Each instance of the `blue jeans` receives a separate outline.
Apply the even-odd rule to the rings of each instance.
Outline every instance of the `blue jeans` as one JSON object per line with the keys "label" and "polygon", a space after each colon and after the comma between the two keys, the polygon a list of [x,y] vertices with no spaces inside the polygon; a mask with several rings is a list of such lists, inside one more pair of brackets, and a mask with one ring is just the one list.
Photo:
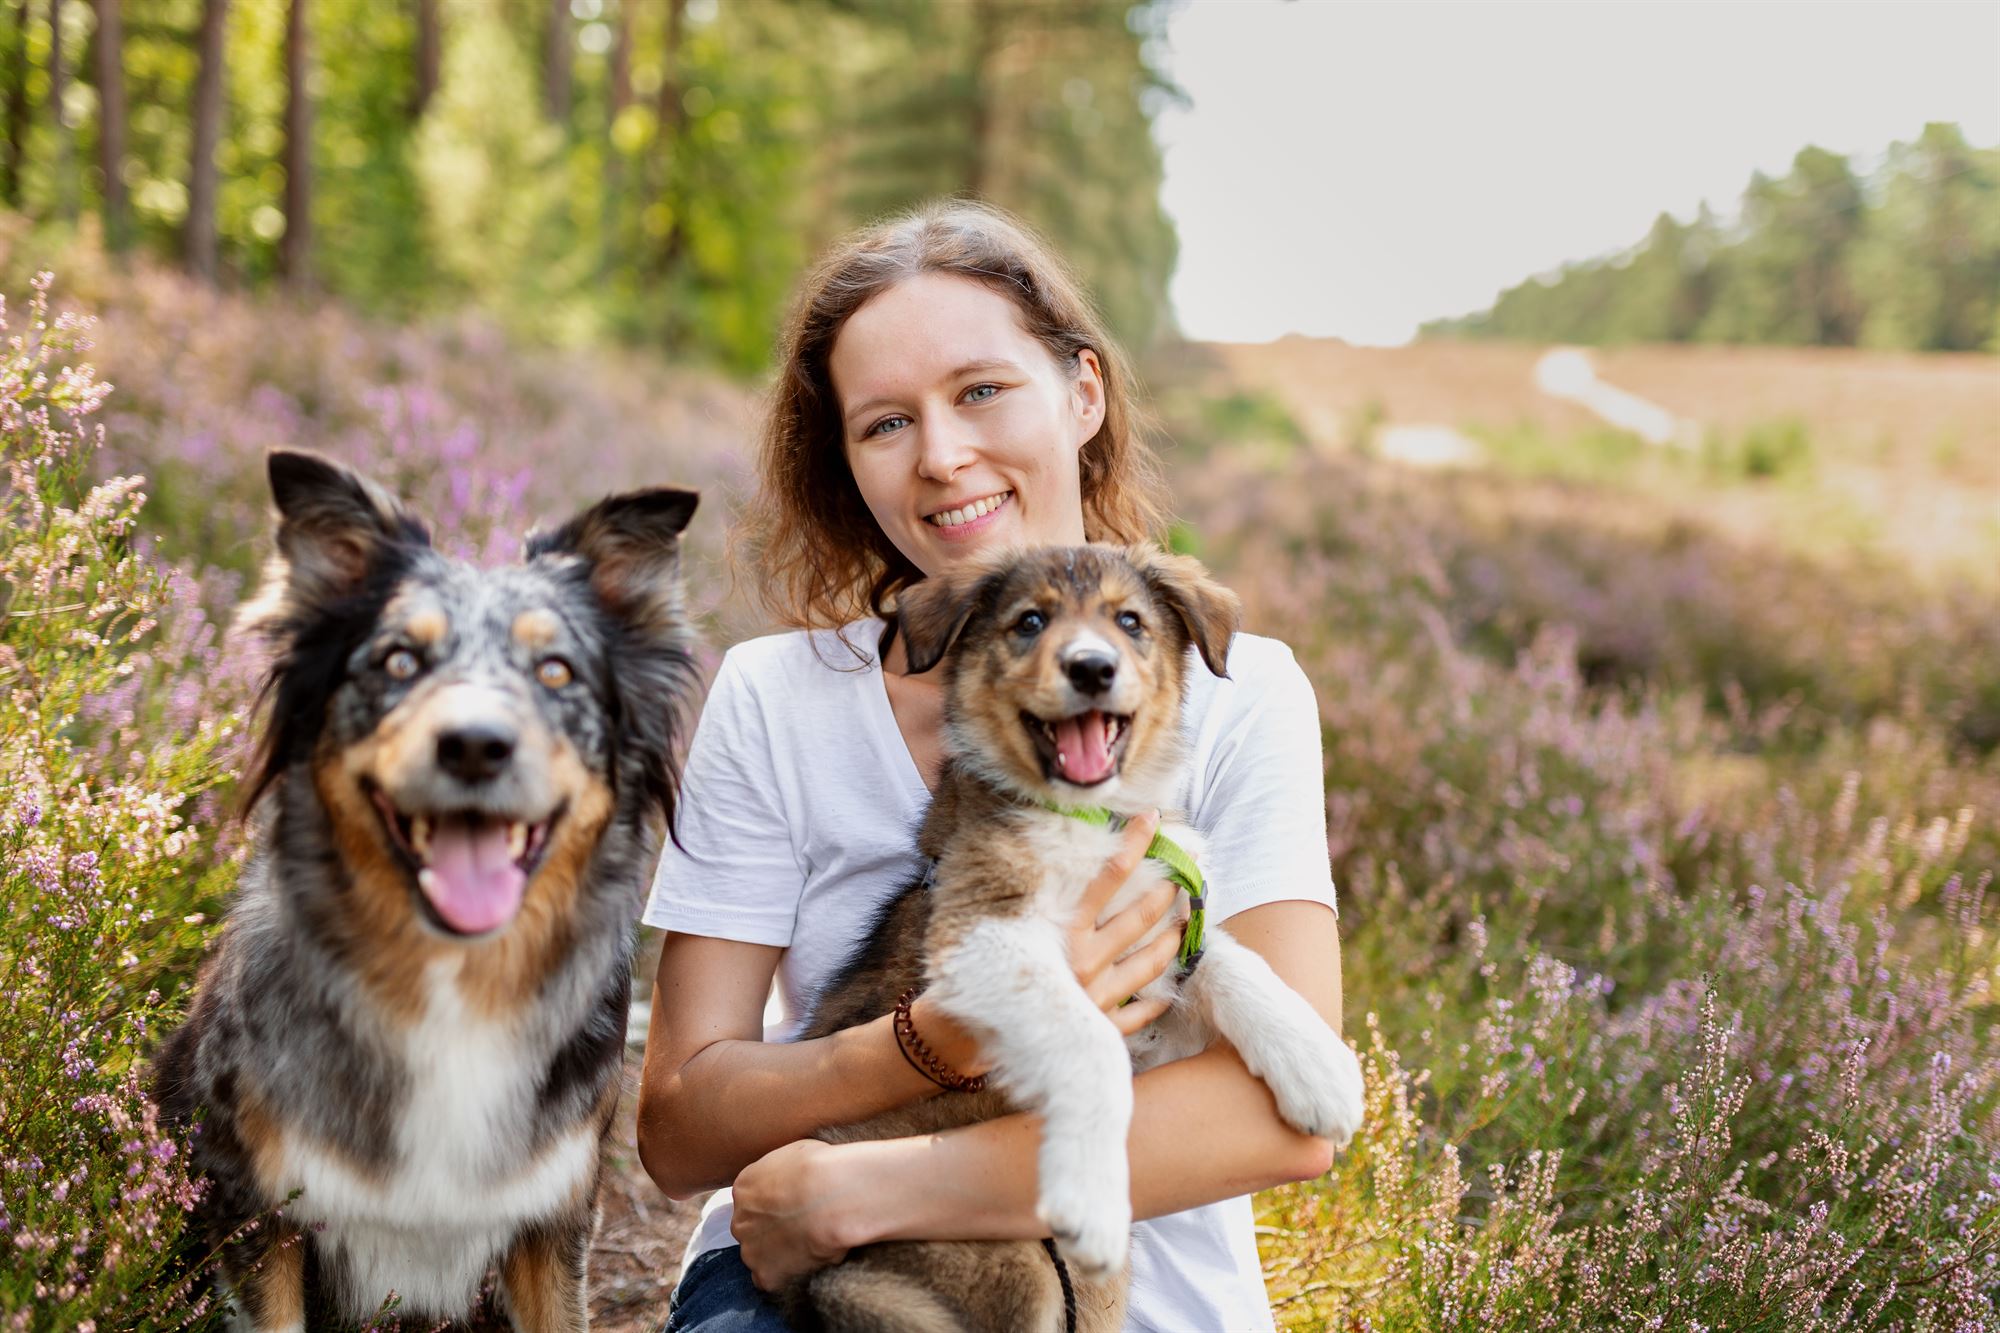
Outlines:
{"label": "blue jeans", "polygon": [[741,1260],[739,1246],[706,1251],[691,1264],[672,1295],[668,1319],[661,1333],[790,1333],[790,1328],[775,1303],[754,1285],[749,1268]]}

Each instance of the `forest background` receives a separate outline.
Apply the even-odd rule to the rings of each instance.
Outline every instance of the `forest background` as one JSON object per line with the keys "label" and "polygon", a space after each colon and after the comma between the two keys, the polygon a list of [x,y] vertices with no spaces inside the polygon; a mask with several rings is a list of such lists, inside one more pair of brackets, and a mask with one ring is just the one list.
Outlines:
{"label": "forest background", "polygon": [[[244,852],[229,803],[248,732],[255,666],[222,631],[269,537],[261,452],[304,444],[366,467],[409,495],[468,556],[504,559],[527,523],[618,485],[675,480],[714,495],[691,535],[691,577],[714,654],[761,623],[718,557],[730,508],[744,497],[760,378],[786,292],[816,249],[852,224],[941,193],[979,195],[1021,212],[1072,260],[1139,361],[1179,501],[1173,544],[1200,555],[1245,596],[1251,627],[1292,644],[1320,696],[1351,1018],[1370,1078],[1370,1128],[1324,1179],[1260,1197],[1260,1242],[1280,1322],[1301,1328],[1985,1328],[2000,1290],[2000,1048],[1993,1039],[2000,702],[2000,150],[1933,123],[1869,166],[1805,145],[1787,174],[1751,180],[1737,214],[1662,219],[1629,249],[1532,278],[1404,350],[1300,339],[1224,347],[1180,340],[1166,295],[1176,256],[1153,127],[1171,104],[1165,3],[846,0],[7,0],[0,10],[0,287],[9,297],[0,400],[9,481],[0,495],[0,1060],[0,1308],[20,1327],[185,1327],[215,1321],[175,1263],[186,1153],[153,1119],[137,1063],[178,1012]],[[616,1151],[592,1299],[604,1328],[656,1325],[690,1215],[643,1180],[625,1138]],[[1661,433],[1547,389],[1546,344],[1594,344],[1593,371],[1666,417]]]}

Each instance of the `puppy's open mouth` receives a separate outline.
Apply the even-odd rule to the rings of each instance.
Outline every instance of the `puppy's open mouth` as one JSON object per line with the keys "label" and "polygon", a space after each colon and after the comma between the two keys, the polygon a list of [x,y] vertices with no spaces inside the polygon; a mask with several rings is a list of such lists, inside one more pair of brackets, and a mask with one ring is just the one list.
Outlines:
{"label": "puppy's open mouth", "polygon": [[1095,710],[1052,721],[1043,720],[1025,712],[1020,715],[1043,761],[1044,777],[1080,786],[1094,786],[1112,777],[1118,770],[1132,718]]}
{"label": "puppy's open mouth", "polygon": [[561,818],[561,809],[540,822],[513,820],[474,810],[412,814],[399,810],[384,792],[371,786],[368,791],[394,846],[406,862],[436,923],[455,934],[482,935],[510,922],[519,909],[527,884],[546,853],[551,828]]}

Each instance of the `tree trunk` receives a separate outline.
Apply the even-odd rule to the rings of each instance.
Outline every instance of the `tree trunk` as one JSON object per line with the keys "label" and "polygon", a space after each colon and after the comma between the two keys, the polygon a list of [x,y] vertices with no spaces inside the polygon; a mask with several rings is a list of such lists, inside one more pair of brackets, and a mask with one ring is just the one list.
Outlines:
{"label": "tree trunk", "polygon": [[30,0],[12,0],[15,13],[15,28],[10,56],[5,107],[5,157],[0,163],[0,199],[11,207],[19,208],[21,204],[21,170],[23,165],[31,110],[28,83],[29,76],[28,49],[30,18]]}
{"label": "tree trunk", "polygon": [[964,188],[976,198],[993,200],[997,181],[998,111],[998,77],[995,67],[997,54],[1001,44],[1000,19],[991,0],[973,0],[972,101],[969,131],[969,154]]}
{"label": "tree trunk", "polygon": [[438,0],[415,0],[417,37],[415,83],[411,105],[411,116],[413,120],[421,117],[439,85],[441,54],[441,37],[438,6]]}
{"label": "tree trunk", "polygon": [[549,5],[545,35],[544,95],[548,115],[555,123],[566,126],[570,112],[572,55],[570,28],[569,0],[548,0]]}
{"label": "tree trunk", "polygon": [[610,65],[610,119],[614,124],[619,116],[632,102],[632,91],[630,73],[630,56],[631,34],[630,7],[634,0],[615,0],[615,33]]}
{"label": "tree trunk", "polygon": [[650,267],[655,275],[668,273],[677,265],[683,245],[680,211],[675,196],[675,163],[684,111],[679,61],[686,0],[666,0],[662,52],[662,75],[656,99],[656,141],[653,158],[658,176],[653,194],[669,206],[669,222],[652,253]]}
{"label": "tree trunk", "polygon": [[55,135],[54,188],[56,213],[63,218],[74,218],[75,202],[72,186],[72,139],[64,112],[66,76],[62,38],[63,19],[62,8],[63,0],[49,0],[50,49],[48,63],[49,106]]}
{"label": "tree trunk", "polygon": [[224,61],[228,0],[204,0],[198,43],[198,64],[194,98],[188,210],[184,233],[185,261],[191,273],[213,284],[217,276],[218,242],[216,220],[217,173],[215,156],[224,110]]}
{"label": "tree trunk", "polygon": [[129,242],[127,203],[122,171],[125,152],[125,91],[122,73],[122,0],[96,0],[95,66],[99,100],[98,144],[100,168],[103,175],[103,221],[105,244],[112,253],[123,253]]}
{"label": "tree trunk", "polygon": [[282,163],[285,175],[285,230],[279,246],[279,271],[286,286],[296,291],[310,284],[311,230],[311,174],[312,152],[311,106],[308,79],[310,63],[308,13],[309,0],[289,0],[285,44],[287,95]]}

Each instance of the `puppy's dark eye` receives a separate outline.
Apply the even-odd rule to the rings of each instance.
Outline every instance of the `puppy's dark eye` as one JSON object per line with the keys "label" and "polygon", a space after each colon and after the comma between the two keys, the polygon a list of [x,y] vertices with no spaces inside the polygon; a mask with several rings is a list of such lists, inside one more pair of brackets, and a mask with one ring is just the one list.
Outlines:
{"label": "puppy's dark eye", "polygon": [[1023,613],[1015,623],[1015,632],[1029,637],[1039,633],[1046,627],[1046,617],[1037,610],[1030,610]]}
{"label": "puppy's dark eye", "polygon": [[559,658],[551,657],[542,660],[536,667],[536,678],[541,685],[552,690],[558,690],[568,685],[573,679],[573,671],[568,663]]}
{"label": "puppy's dark eye", "polygon": [[1143,624],[1138,614],[1130,610],[1120,611],[1115,619],[1115,623],[1130,636],[1137,637],[1143,629]]}
{"label": "puppy's dark eye", "polygon": [[382,669],[392,680],[407,681],[417,675],[421,668],[421,661],[415,653],[408,649],[398,648],[389,653],[382,663]]}

